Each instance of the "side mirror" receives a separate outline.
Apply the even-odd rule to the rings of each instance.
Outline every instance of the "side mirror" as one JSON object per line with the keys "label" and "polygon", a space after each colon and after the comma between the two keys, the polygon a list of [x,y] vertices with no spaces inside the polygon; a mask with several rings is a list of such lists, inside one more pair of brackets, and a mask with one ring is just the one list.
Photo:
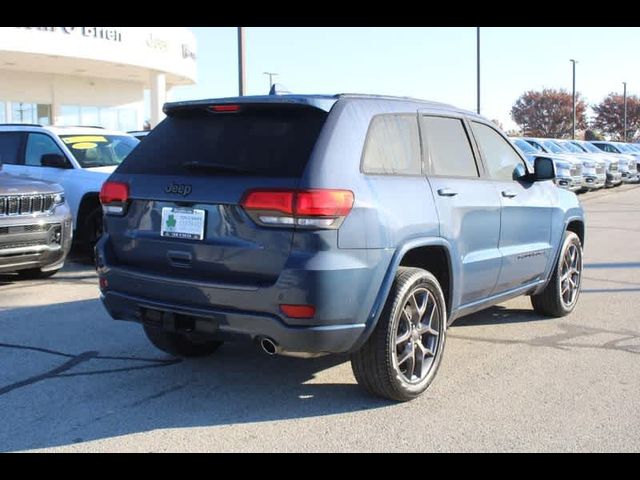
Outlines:
{"label": "side mirror", "polygon": [[69,168],[69,163],[65,157],[60,154],[51,153],[49,154],[43,154],[41,157],[41,165],[43,166],[57,168]]}
{"label": "side mirror", "polygon": [[519,180],[526,179],[526,178],[528,174],[526,167],[522,163],[518,163],[515,168],[513,174],[513,180]]}
{"label": "side mirror", "polygon": [[544,157],[536,157],[534,161],[534,181],[540,181],[551,180],[555,178],[555,166],[553,162],[550,158]]}

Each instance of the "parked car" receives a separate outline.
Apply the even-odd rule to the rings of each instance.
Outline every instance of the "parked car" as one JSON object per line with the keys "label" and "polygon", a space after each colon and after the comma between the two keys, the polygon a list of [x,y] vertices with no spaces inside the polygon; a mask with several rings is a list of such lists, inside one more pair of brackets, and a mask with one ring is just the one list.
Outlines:
{"label": "parked car", "polygon": [[[606,184],[606,175],[604,172],[604,164],[601,165],[593,159],[575,154],[566,148],[560,145],[552,139],[538,138],[534,138],[526,137],[525,140],[535,148],[542,152],[555,154],[566,160],[570,160],[582,163],[583,188],[580,191],[600,188]],[[601,170],[599,174],[597,170]]]}
{"label": "parked car", "polygon": [[619,166],[623,182],[630,183],[638,180],[638,176],[637,161],[634,155],[624,151],[618,143],[619,142],[601,141],[591,141],[591,143],[601,150],[616,155],[620,160]]}
{"label": "parked car", "polygon": [[610,154],[599,149],[589,142],[582,140],[567,140],[574,145],[587,155],[594,157],[605,163],[606,169],[606,180],[605,187],[612,187],[622,184],[622,175],[619,168],[620,160],[617,156]]}
{"label": "parked car", "polygon": [[443,355],[447,326],[455,319],[519,295],[530,295],[534,309],[542,315],[563,316],[574,310],[580,292],[585,218],[576,194],[554,186],[554,164],[549,158],[537,158],[533,170],[504,134],[485,118],[444,104],[401,98],[364,95],[272,95],[171,103],[163,107],[167,116],[115,171],[100,191],[105,214],[105,232],[95,248],[102,302],[113,318],[139,322],[155,347],[175,355],[194,356],[211,354],[227,339],[237,335],[253,338],[266,353],[302,356],[349,352],[356,381],[377,395],[403,402],[420,395],[433,380]]}
{"label": "parked car", "polygon": [[569,161],[563,157],[555,154],[543,153],[538,150],[522,138],[509,138],[521,151],[532,166],[536,157],[545,156],[553,160],[556,172],[554,181],[556,185],[574,192],[581,190],[583,187],[582,166],[580,162],[573,162]]}
{"label": "parked car", "polygon": [[565,139],[554,139],[553,142],[565,150],[569,154],[574,156],[582,161],[585,168],[589,168],[593,167],[593,169],[588,176],[587,181],[587,186],[591,189],[598,189],[606,186],[607,174],[607,164],[601,157],[597,157],[590,155],[586,155],[582,149]]}
{"label": "parked car", "polygon": [[44,127],[39,125],[17,124],[0,124],[0,134],[13,145],[13,149],[5,162],[4,168],[7,173],[58,183],[64,188],[66,198],[72,213],[75,241],[89,247],[91,252],[102,231],[102,212],[98,196],[102,184],[119,164],[139,142],[131,136],[121,132],[92,127]]}
{"label": "parked car", "polygon": [[12,147],[12,140],[0,134],[0,273],[17,272],[21,278],[43,278],[51,276],[62,268],[71,243],[72,225],[69,208],[65,201],[63,190],[59,185],[13,176],[2,171],[2,158],[6,158]]}
{"label": "parked car", "polygon": [[[622,142],[616,142],[616,144],[619,148],[625,154],[631,155],[635,161],[636,170],[638,173],[639,178],[640,176],[640,151],[636,150],[636,148],[631,144],[626,143]],[[634,169],[630,163],[630,170]]]}

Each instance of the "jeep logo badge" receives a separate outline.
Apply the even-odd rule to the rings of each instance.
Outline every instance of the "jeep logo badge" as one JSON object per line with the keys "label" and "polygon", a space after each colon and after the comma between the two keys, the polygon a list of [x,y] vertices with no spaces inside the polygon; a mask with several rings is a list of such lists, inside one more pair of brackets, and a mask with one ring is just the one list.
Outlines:
{"label": "jeep logo badge", "polygon": [[190,194],[192,190],[192,186],[190,185],[172,183],[166,187],[165,188],[165,192],[167,193],[171,193],[178,194],[184,196],[186,196]]}

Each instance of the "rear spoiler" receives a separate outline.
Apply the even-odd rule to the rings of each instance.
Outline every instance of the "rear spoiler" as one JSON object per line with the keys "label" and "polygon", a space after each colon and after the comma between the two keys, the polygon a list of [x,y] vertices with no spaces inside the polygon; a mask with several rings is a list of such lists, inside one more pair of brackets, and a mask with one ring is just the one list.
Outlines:
{"label": "rear spoiler", "polygon": [[236,105],[241,108],[247,106],[247,107],[292,106],[309,107],[319,109],[328,113],[339,98],[339,95],[331,96],[319,96],[283,95],[271,95],[269,96],[253,96],[187,101],[166,103],[163,107],[163,111],[167,116],[171,116],[175,113],[183,111],[204,110],[212,110],[212,108],[217,106],[222,107],[219,111],[231,111],[224,108],[225,106],[230,107]]}

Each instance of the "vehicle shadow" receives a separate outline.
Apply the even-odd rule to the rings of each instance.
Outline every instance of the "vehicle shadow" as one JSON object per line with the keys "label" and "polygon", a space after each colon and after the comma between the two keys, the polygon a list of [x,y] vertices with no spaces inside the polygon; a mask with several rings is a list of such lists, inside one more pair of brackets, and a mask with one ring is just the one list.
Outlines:
{"label": "vehicle shadow", "polygon": [[585,269],[634,269],[640,267],[640,262],[606,262],[604,263],[585,263],[584,266]]}
{"label": "vehicle shadow", "polygon": [[532,309],[519,309],[509,308],[502,305],[497,305],[461,318],[453,322],[453,327],[463,327],[483,325],[491,325],[511,323],[517,323],[552,320],[552,318],[543,316],[538,314]]}
{"label": "vehicle shadow", "polygon": [[12,333],[10,340],[0,340],[0,362],[6,370],[0,377],[0,451],[25,450],[58,446],[168,428],[208,427],[315,417],[385,407],[394,403],[368,395],[352,379],[350,383],[332,383],[333,372],[325,373],[321,382],[314,381],[319,373],[337,367],[340,371],[339,378],[345,378],[347,356],[329,356],[311,359],[266,356],[249,342],[226,343],[212,357],[183,360],[164,355],[150,346],[138,325],[110,320],[97,300],[86,300],[41,307],[28,307],[0,311],[0,327],[23,329],[20,334]]}

